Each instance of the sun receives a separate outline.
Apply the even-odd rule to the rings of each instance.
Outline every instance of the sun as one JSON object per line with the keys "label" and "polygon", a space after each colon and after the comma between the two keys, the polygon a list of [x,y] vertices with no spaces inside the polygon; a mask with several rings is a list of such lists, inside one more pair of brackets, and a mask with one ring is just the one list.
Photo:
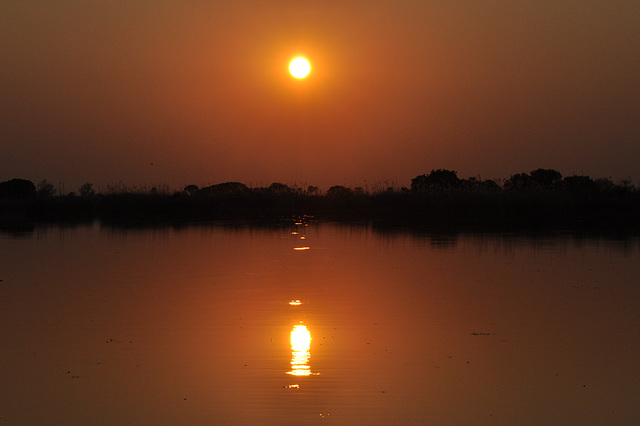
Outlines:
{"label": "sun", "polygon": [[306,58],[300,56],[300,57],[293,58],[289,64],[289,70],[292,76],[298,79],[302,79],[308,76],[311,70],[311,66],[309,62]]}

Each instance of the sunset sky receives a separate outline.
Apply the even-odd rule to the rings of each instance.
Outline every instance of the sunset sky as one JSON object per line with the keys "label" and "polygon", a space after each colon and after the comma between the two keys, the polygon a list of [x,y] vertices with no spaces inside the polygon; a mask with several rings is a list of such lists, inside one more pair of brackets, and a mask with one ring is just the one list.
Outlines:
{"label": "sunset sky", "polygon": [[[237,181],[256,187],[276,182],[304,186],[410,184],[411,178],[438,168],[457,170],[459,177],[504,178],[541,167],[557,169],[564,175],[579,174],[640,182],[640,2],[636,0],[437,1],[415,0],[324,1],[84,0],[6,0],[0,3],[0,181],[19,177],[39,182],[43,178],[72,192],[87,181],[99,187],[122,181],[128,185],[166,184],[175,187]],[[308,58],[313,69],[307,78],[295,79],[288,72],[289,61],[298,54]]]}

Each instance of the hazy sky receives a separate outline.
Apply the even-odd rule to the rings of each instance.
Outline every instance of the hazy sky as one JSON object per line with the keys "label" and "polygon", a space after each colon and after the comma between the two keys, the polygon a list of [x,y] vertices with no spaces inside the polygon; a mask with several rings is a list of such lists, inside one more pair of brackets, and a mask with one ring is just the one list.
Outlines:
{"label": "hazy sky", "polygon": [[[172,187],[240,181],[250,185],[267,185],[274,181],[307,186],[409,184],[412,177],[439,168],[455,169],[460,177],[504,178],[540,167],[553,168],[565,175],[640,179],[640,4],[638,0],[349,1],[61,0],[5,0],[0,3],[0,181],[16,177],[64,184],[68,192],[89,181],[98,186],[121,181],[129,185],[167,184]],[[287,72],[288,61],[297,54],[308,56],[313,68],[309,78],[295,81]]]}

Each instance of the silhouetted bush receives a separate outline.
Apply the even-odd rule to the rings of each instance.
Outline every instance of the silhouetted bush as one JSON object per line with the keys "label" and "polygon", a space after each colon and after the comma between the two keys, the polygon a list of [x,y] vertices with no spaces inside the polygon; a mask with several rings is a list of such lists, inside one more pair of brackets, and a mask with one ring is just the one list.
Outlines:
{"label": "silhouetted bush", "polygon": [[562,181],[562,177],[561,173],[555,170],[551,169],[537,169],[530,172],[531,180],[540,187],[547,189],[557,189]]}
{"label": "silhouetted bush", "polygon": [[350,188],[340,185],[335,185],[331,187],[330,187],[326,195],[331,198],[339,198],[337,197],[343,198],[352,196],[355,192]]}
{"label": "silhouetted bush", "polygon": [[523,191],[559,190],[562,189],[562,176],[560,172],[552,169],[535,169],[528,174],[522,173],[513,175],[504,183],[504,188],[508,190]]}
{"label": "silhouetted bush", "polygon": [[292,191],[290,187],[284,184],[276,182],[273,182],[267,189],[272,192],[287,192]]}
{"label": "silhouetted bush", "polygon": [[457,172],[444,169],[440,169],[436,170],[432,170],[429,175],[420,175],[411,180],[411,189],[414,191],[439,190],[457,188],[460,186],[460,180],[457,176]]}
{"label": "silhouetted bush", "polygon": [[36,196],[36,188],[32,181],[16,178],[8,181],[0,182],[0,199],[28,199]]}
{"label": "silhouetted bush", "polygon": [[210,194],[231,193],[243,193],[248,191],[249,189],[245,184],[238,182],[227,182],[223,183],[217,184],[206,187],[199,190],[199,194],[204,195]]}

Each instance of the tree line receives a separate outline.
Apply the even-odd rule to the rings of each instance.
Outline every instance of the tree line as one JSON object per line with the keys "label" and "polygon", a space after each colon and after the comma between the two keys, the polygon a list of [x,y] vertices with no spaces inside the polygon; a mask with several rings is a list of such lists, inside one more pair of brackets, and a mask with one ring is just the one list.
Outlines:
{"label": "tree line", "polygon": [[397,187],[379,186],[373,189],[335,185],[323,192],[317,186],[299,187],[276,182],[266,187],[251,187],[239,182],[227,182],[201,187],[191,184],[176,192],[164,188],[132,189],[122,185],[108,187],[106,191],[97,191],[91,183],[82,184],[77,193],[59,194],[46,180],[36,184],[26,179],[13,179],[0,183],[0,222],[31,221],[72,222],[97,220],[116,223],[181,223],[216,220],[239,220],[274,219],[310,214],[321,219],[368,221],[395,226],[502,226],[506,225],[575,227],[620,226],[640,228],[640,191],[629,180],[615,183],[610,179],[574,175],[564,177],[554,169],[537,169],[527,173],[514,174],[509,179],[498,181],[472,178],[460,179],[455,170],[439,169],[414,177],[408,186]]}
{"label": "tree line", "polygon": [[[475,192],[491,192],[528,191],[532,192],[547,191],[578,193],[585,193],[603,191],[634,192],[638,189],[627,179],[615,184],[609,177],[596,179],[583,175],[575,175],[563,177],[561,173],[553,169],[539,169],[526,173],[515,174],[503,181],[483,180],[473,177],[462,179],[458,177],[456,171],[444,169],[432,170],[427,174],[419,175],[412,179],[409,187],[394,188],[390,187],[382,188],[378,187],[374,190],[365,189],[360,186],[353,188],[341,185],[333,185],[323,194],[317,186],[302,188],[275,182],[268,186],[253,188],[239,182],[225,182],[203,187],[191,184],[178,191],[173,192],[172,195],[202,196],[213,196],[219,194],[260,192],[279,193],[295,193],[316,196],[325,195],[329,197],[360,196],[383,192],[417,193],[450,191]],[[23,199],[44,198],[56,196],[73,196],[90,197],[107,194],[142,193],[156,194],[160,192],[166,194],[169,190],[152,187],[148,189],[133,188],[129,189],[124,185],[108,186],[106,191],[98,192],[92,183],[82,184],[78,191],[60,195],[53,185],[45,180],[36,185],[30,180],[16,178],[0,183],[0,199]]]}

